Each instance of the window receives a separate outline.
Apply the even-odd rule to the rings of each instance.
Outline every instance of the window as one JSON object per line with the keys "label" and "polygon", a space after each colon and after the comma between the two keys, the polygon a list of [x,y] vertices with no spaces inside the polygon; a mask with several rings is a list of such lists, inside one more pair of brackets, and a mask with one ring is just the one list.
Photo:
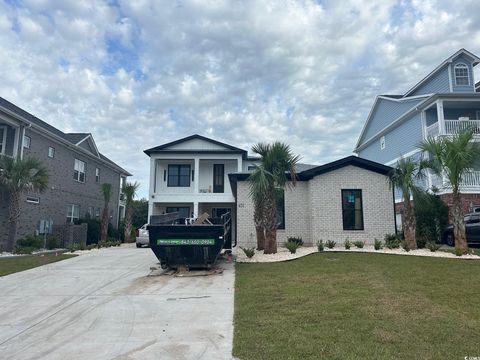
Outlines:
{"label": "window", "polygon": [[7,129],[5,126],[0,126],[0,154],[4,154],[5,152],[6,141]]}
{"label": "window", "polygon": [[48,152],[48,157],[53,158],[54,158],[55,154],[55,148],[51,147],[49,147]]}
{"label": "window", "polygon": [[93,218],[94,214],[94,207],[90,206],[88,208],[87,214],[89,218]]}
{"label": "window", "polygon": [[380,148],[381,150],[385,149],[385,136],[382,136],[380,139]]}
{"label": "window", "polygon": [[101,169],[97,168],[95,170],[95,181],[97,184],[100,180],[100,170]]}
{"label": "window", "polygon": [[247,170],[248,171],[253,171],[255,170],[257,166],[255,165],[248,165]]}
{"label": "window", "polygon": [[95,211],[95,217],[98,218],[100,217],[100,208],[96,208]]}
{"label": "window", "polygon": [[342,190],[342,200],[343,230],[364,230],[363,219],[362,192],[362,190]]}
{"label": "window", "polygon": [[35,204],[39,204],[39,198],[37,197],[27,196],[26,201],[28,203]]}
{"label": "window", "polygon": [[168,165],[168,178],[167,187],[190,187],[190,169],[191,169],[190,165]]}
{"label": "window", "polygon": [[275,193],[276,207],[277,229],[285,229],[285,194],[284,189],[278,188]]}
{"label": "window", "polygon": [[190,208],[188,207],[167,207],[166,209],[166,213],[178,212],[180,217],[185,218],[190,218]]}
{"label": "window", "polygon": [[31,138],[28,136],[24,135],[23,143],[24,148],[30,149],[31,143]]}
{"label": "window", "polygon": [[73,177],[76,181],[84,183],[85,181],[85,162],[81,161],[82,160],[75,159],[74,168],[74,173]]}
{"label": "window", "polygon": [[67,211],[66,222],[69,223],[73,224],[75,221],[79,219],[80,208],[79,205],[74,204],[70,204],[68,205],[67,206]]}
{"label": "window", "polygon": [[458,86],[463,86],[468,85],[470,84],[469,77],[469,72],[468,67],[464,64],[458,64],[454,66],[455,78],[455,85]]}

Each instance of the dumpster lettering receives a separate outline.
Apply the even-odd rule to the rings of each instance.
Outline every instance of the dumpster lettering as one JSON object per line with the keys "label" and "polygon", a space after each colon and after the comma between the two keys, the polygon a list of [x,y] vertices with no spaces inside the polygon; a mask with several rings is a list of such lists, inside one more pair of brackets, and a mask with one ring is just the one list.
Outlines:
{"label": "dumpster lettering", "polygon": [[207,239],[157,239],[157,245],[168,245],[179,246],[198,245],[215,245],[215,239],[211,238]]}

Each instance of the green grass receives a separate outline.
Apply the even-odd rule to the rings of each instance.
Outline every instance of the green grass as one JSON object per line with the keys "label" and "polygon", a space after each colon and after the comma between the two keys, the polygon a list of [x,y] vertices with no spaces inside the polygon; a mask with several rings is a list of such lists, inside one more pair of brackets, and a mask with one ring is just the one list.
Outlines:
{"label": "green grass", "polygon": [[8,257],[0,258],[0,276],[2,276],[36,267],[55,262],[67,259],[77,255],[61,255],[55,256],[55,254],[49,254],[44,256],[34,255],[24,256]]}
{"label": "green grass", "polygon": [[270,264],[236,264],[234,355],[243,360],[258,359],[462,359],[466,356],[480,356],[480,261],[464,261],[460,260],[374,254],[344,253],[319,253],[294,261]]}
{"label": "green grass", "polygon": [[[455,247],[451,247],[446,245],[444,245],[437,251],[441,251],[450,253],[455,254]],[[471,247],[469,247],[469,250],[473,252],[474,255],[476,255],[480,256],[480,248],[476,247],[477,248]]]}

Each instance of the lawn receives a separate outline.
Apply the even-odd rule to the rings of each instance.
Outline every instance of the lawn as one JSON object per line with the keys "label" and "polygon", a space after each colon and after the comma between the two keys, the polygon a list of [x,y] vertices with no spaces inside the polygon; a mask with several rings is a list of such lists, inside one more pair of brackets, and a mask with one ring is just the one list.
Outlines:
{"label": "lawn", "polygon": [[234,355],[243,360],[258,359],[463,359],[467,356],[480,356],[480,261],[474,261],[374,254],[346,253],[320,253],[289,262],[266,264],[236,264]]}
{"label": "lawn", "polygon": [[49,254],[44,256],[34,255],[22,256],[8,257],[4,257],[0,258],[0,276],[2,276],[21,271],[36,267],[66,259],[77,256],[75,255],[61,255],[55,256],[55,254]]}

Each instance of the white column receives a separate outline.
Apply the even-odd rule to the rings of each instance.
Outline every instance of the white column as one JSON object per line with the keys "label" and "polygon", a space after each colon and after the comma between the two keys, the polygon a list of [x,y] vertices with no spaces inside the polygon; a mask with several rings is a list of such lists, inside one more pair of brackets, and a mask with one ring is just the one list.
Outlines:
{"label": "white column", "polygon": [[439,133],[440,135],[444,135],[446,134],[445,127],[445,123],[443,107],[443,100],[439,99],[436,103],[437,105],[437,114],[439,126]]}
{"label": "white column", "polygon": [[153,215],[153,206],[154,206],[153,202],[149,200],[148,207],[148,215],[147,222],[150,223],[150,216]]}
{"label": "white column", "polygon": [[150,159],[150,174],[149,195],[149,200],[151,200],[152,195],[156,193],[156,183],[157,177],[156,170],[157,172],[156,163],[156,159],[152,157]]}
{"label": "white column", "polygon": [[[199,193],[199,179],[200,175],[199,170],[199,159],[197,156],[194,160],[194,193],[197,194]],[[197,214],[198,212],[198,202],[197,204]]]}
{"label": "white column", "polygon": [[238,157],[237,164],[237,172],[242,172],[243,168],[242,170],[242,157],[240,157],[239,159]]}
{"label": "white column", "polygon": [[421,117],[422,131],[423,139],[426,139],[427,137],[427,128],[426,119],[426,115],[425,111],[422,111],[421,113]]}
{"label": "white column", "polygon": [[198,215],[199,208],[199,204],[198,202],[194,202],[193,217],[196,218],[197,218],[199,214]]}

